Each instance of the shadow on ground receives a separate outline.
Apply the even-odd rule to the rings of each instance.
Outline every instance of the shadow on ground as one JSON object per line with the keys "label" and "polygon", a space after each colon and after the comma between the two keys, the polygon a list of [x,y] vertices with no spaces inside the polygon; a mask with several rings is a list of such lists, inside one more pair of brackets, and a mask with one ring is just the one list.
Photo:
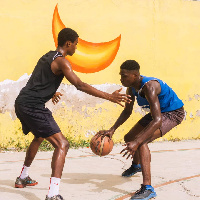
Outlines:
{"label": "shadow on ground", "polygon": [[[129,182],[132,182],[131,178],[125,178],[119,175],[107,174],[100,174],[82,173],[64,173],[62,176],[62,182],[68,184],[83,184],[83,185],[87,183],[92,184],[96,187],[94,188],[96,189],[88,188],[88,191],[95,192],[101,192],[104,190],[109,190],[115,192],[124,193],[128,192],[126,190],[120,189],[116,186]],[[45,177],[49,177],[49,175],[42,175]],[[140,175],[136,175],[133,177],[140,177]]]}
{"label": "shadow on ground", "polygon": [[34,193],[34,190],[33,193],[27,192],[24,190],[27,188],[21,189],[15,188],[14,185],[14,181],[12,180],[0,180],[0,191],[1,195],[3,193],[10,193],[18,195],[20,195],[26,199],[29,200],[39,200],[41,199],[37,197]]}

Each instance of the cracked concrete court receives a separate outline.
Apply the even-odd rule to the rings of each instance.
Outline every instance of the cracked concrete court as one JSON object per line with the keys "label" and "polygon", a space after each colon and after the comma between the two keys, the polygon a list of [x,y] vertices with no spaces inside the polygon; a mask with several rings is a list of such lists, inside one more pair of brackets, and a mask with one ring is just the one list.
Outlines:
{"label": "cracked concrete court", "polygon": [[[67,200],[78,200],[82,199],[93,200],[128,200],[133,192],[139,189],[142,179],[141,172],[130,178],[124,178],[120,176],[123,171],[130,166],[132,160],[127,160],[118,153],[123,149],[122,145],[115,145],[113,151],[108,156],[100,157],[94,155],[89,148],[70,149],[68,153],[64,169],[60,187],[60,194]],[[192,141],[170,142],[157,142],[149,144],[152,154],[152,160],[151,164],[152,172],[152,185],[154,186],[158,196],[157,196],[156,200],[164,200],[168,199],[173,200],[195,200],[200,199],[200,192],[199,188],[200,182],[200,140],[196,140]],[[25,152],[2,152],[0,161],[0,200],[40,200],[45,199],[45,195],[47,194],[49,183],[49,179],[51,172],[50,166],[51,162],[52,152],[39,152],[34,161],[29,172],[30,176],[39,182],[38,186],[19,189],[14,188],[14,183],[17,176],[19,176],[25,155]]]}

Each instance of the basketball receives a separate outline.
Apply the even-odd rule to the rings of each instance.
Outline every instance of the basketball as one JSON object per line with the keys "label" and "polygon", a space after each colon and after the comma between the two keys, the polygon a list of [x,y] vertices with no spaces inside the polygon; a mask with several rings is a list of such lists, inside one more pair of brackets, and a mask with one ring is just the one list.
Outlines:
{"label": "basketball", "polygon": [[95,136],[93,136],[90,142],[90,147],[93,153],[100,156],[104,156],[107,155],[112,151],[113,147],[114,144],[112,139],[111,139],[107,136],[106,136],[102,138],[102,137],[101,135],[98,139],[97,137],[97,133]]}

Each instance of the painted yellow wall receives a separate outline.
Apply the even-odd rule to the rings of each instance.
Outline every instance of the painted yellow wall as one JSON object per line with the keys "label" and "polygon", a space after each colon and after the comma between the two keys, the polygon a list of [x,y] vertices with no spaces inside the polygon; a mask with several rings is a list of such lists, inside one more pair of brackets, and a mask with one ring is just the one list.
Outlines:
{"label": "painted yellow wall", "polygon": [[[16,81],[26,73],[30,75],[38,59],[47,51],[55,49],[52,33],[52,19],[54,9],[57,3],[60,16],[66,27],[71,27],[77,31],[81,39],[91,42],[104,42],[109,41],[117,37],[121,34],[121,42],[119,50],[115,59],[109,67],[102,71],[90,74],[76,73],[82,80],[90,84],[97,85],[101,85],[105,83],[111,84],[120,85],[119,68],[120,64],[127,59],[135,59],[141,64],[141,74],[148,76],[154,76],[163,80],[169,84],[183,101],[185,105],[185,109],[187,113],[186,120],[179,126],[167,134],[163,139],[173,139],[177,138],[181,139],[196,138],[200,138],[200,70],[199,66],[200,62],[200,2],[196,1],[178,0],[92,0],[85,1],[81,0],[71,0],[67,1],[61,0],[56,1],[44,0],[25,1],[21,0],[16,1],[10,0],[1,2],[0,11],[0,27],[1,25],[0,38],[1,42],[0,49],[0,84],[7,79]],[[80,138],[86,139],[91,137],[93,133],[103,128],[107,129],[113,124],[121,112],[123,108],[108,102],[96,103],[95,106],[86,105],[77,110],[78,102],[71,102],[71,107],[67,106],[64,102],[57,106],[53,113],[62,131],[66,135],[74,135],[77,140]],[[32,139],[32,135],[24,137],[21,132],[19,120],[13,120],[10,116],[10,109],[6,110],[4,104],[0,109],[0,146],[12,146],[20,141],[22,143]],[[128,121],[117,130],[114,138],[115,142],[123,141],[123,135],[142,117],[141,112],[135,112]],[[1,95],[7,95],[8,100],[11,93],[6,93],[1,91]],[[69,84],[65,79],[64,84]]]}

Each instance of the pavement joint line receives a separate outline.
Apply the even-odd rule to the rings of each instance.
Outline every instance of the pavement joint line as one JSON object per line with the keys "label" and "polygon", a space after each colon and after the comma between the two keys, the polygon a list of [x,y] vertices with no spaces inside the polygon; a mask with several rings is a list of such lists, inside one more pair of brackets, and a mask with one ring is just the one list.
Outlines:
{"label": "pavement joint line", "polygon": [[[178,179],[172,180],[173,181],[168,181],[164,183],[157,185],[154,186],[154,188],[159,188],[170,184],[177,183],[181,181],[189,180],[190,179],[200,177],[200,174],[192,176],[189,177],[186,177]],[[134,195],[134,193],[128,193],[130,194],[125,194],[125,195],[118,198],[113,199],[115,200],[123,200]]]}
{"label": "pavement joint line", "polygon": [[[169,150],[165,150],[151,151],[151,153],[157,153],[172,152],[185,151],[196,150],[200,150],[200,148],[193,148],[189,149],[179,149]],[[76,159],[80,158],[93,157],[99,157],[99,156],[92,154],[88,154],[90,155],[83,155],[71,157],[66,157],[66,159]],[[0,164],[7,163],[22,162],[25,160],[17,160],[15,161],[0,161]],[[36,160],[40,161],[49,160],[53,159],[51,158],[45,158],[43,159],[33,159]],[[113,154],[109,154],[109,156],[113,156],[118,155],[121,153],[117,153]],[[6,153],[5,151],[4,153]]]}
{"label": "pavement joint line", "polygon": [[123,165],[123,167],[121,169],[125,170],[126,161],[125,163],[124,161],[120,159],[115,157],[111,157],[107,156],[108,157],[102,157],[105,159],[109,159],[118,161],[122,163]]}
{"label": "pavement joint line", "polygon": [[200,198],[200,196],[198,195],[192,194],[191,190],[187,189],[186,186],[185,187],[183,183],[180,183],[180,184],[186,193],[192,197],[196,197]]}

